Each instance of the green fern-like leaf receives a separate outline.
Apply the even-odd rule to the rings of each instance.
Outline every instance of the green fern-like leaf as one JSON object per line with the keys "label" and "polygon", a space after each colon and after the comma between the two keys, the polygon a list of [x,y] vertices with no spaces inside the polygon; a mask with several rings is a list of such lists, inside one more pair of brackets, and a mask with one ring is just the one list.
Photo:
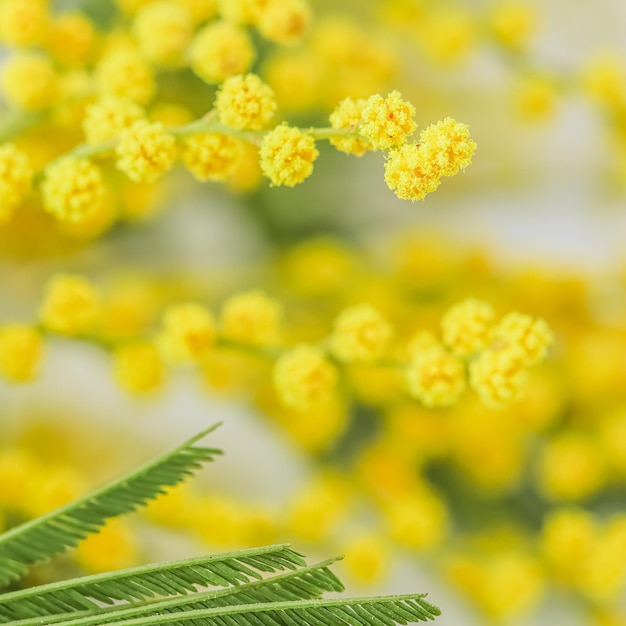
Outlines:
{"label": "green fern-like leaf", "polygon": [[0,623],[74,611],[95,609],[100,606],[95,603],[108,604],[121,601],[134,602],[159,597],[176,596],[195,593],[199,586],[238,586],[253,580],[261,580],[264,574],[287,570],[293,571],[306,565],[301,555],[284,545],[275,545],[210,556],[142,566],[116,572],[105,573],[58,582],[0,595]]}
{"label": "green fern-like leaf", "polygon": [[135,471],[109,484],[85,497],[41,517],[9,530],[0,536],[0,588],[23,576],[33,564],[47,560],[52,556],[75,546],[90,534],[97,532],[108,519],[133,511],[165,491],[165,487],[177,485],[205,462],[211,461],[222,451],[193,445],[211,431],[213,427],[187,441],[173,450],[162,455]]}

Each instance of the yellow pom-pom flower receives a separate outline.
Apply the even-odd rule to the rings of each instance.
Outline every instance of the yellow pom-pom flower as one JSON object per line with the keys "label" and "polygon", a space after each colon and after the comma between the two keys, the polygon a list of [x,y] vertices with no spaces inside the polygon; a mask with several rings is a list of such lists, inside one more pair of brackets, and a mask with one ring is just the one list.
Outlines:
{"label": "yellow pom-pom flower", "polygon": [[329,362],[324,353],[320,348],[308,345],[302,345],[288,351],[277,360],[274,370],[274,383],[279,397],[285,405],[297,409],[306,410],[328,399],[336,385],[338,376],[335,367]]}
{"label": "yellow pom-pom flower", "polygon": [[392,328],[386,319],[372,306],[368,304],[362,304],[344,310],[335,321],[333,332],[330,338],[330,346],[333,353],[340,360],[346,362],[372,362],[381,357],[385,353],[392,335]]}
{"label": "yellow pom-pom flower", "polygon": [[146,105],[152,98],[156,89],[154,71],[151,65],[133,48],[121,47],[105,55],[96,68],[95,73],[95,80],[97,91],[103,96],[109,96],[131,100],[140,105]]}
{"label": "yellow pom-pom flower", "polygon": [[0,41],[11,46],[22,47],[35,46],[43,43],[46,37],[49,21],[49,12],[47,2],[43,0],[3,0],[0,4]]}
{"label": "yellow pom-pom flower", "polygon": [[517,312],[510,312],[493,328],[492,341],[504,345],[514,345],[520,348],[525,356],[525,366],[530,366],[540,362],[545,358],[548,349],[553,342],[554,336],[548,325],[544,320]]}
{"label": "yellow pom-pom flower", "polygon": [[132,180],[139,183],[152,183],[173,166],[176,156],[176,142],[174,137],[165,131],[161,123],[151,123],[145,120],[138,120],[131,126],[121,132],[119,142],[116,148],[117,160],[117,167]]}
{"label": "yellow pom-pom flower", "polygon": [[101,170],[89,160],[84,158],[65,157],[51,164],[45,171],[45,178],[41,188],[44,209],[61,221],[79,223],[89,219],[100,210],[104,198],[105,188]]}
{"label": "yellow pom-pom flower", "polygon": [[35,378],[42,354],[42,341],[40,333],[31,326],[20,324],[11,324],[0,327],[0,375],[8,381],[17,383],[30,381]]}
{"label": "yellow pom-pom flower", "polygon": [[47,48],[55,61],[69,68],[82,68],[92,60],[98,39],[94,26],[88,18],[77,12],[69,12],[55,17],[52,21],[47,39]]}
{"label": "yellow pom-pom flower", "polygon": [[343,547],[342,551],[344,555],[343,565],[354,580],[360,583],[374,583],[380,581],[388,571],[390,556],[390,548],[381,533],[367,532],[353,536]]}
{"label": "yellow pom-pom flower", "polygon": [[104,527],[97,533],[91,535],[80,543],[76,551],[76,562],[87,572],[95,574],[117,570],[133,566],[139,562],[139,551],[137,538],[125,520],[114,519],[108,521]]}
{"label": "yellow pom-pom flower", "polygon": [[220,316],[220,327],[222,336],[226,339],[239,343],[263,346],[275,344],[278,340],[280,323],[282,315],[282,304],[274,299],[269,297],[261,291],[252,291],[245,293],[237,294],[228,299],[225,303]]}
{"label": "yellow pom-pom flower", "polygon": [[206,26],[195,35],[189,50],[191,68],[200,78],[209,83],[219,83],[232,76],[247,72],[255,58],[255,50],[246,32],[239,27],[227,22],[215,22]]}
{"label": "yellow pom-pom flower", "polygon": [[472,157],[476,149],[476,145],[469,135],[469,126],[457,122],[451,118],[447,118],[428,127],[420,133],[419,155],[424,167],[430,169],[439,176],[454,176],[461,170],[471,164]]}
{"label": "yellow pom-pom flower", "polygon": [[242,157],[243,147],[241,140],[221,133],[199,133],[185,139],[182,155],[183,163],[196,179],[200,181],[210,180],[215,181],[220,181],[225,179],[232,173]]}
{"label": "yellow pom-pom flower", "polygon": [[105,97],[87,107],[85,117],[82,123],[85,138],[87,143],[93,145],[107,142],[117,137],[121,131],[128,128],[136,121],[144,118],[144,109],[130,100],[112,97]]}
{"label": "yellow pom-pom flower", "polygon": [[379,93],[369,97],[366,105],[362,111],[360,133],[369,139],[375,148],[385,150],[400,147],[406,142],[407,138],[417,128],[414,119],[415,109],[412,104],[404,100],[398,91],[393,91],[384,99]]}
{"label": "yellow pom-pom flower", "polygon": [[27,156],[18,149],[14,144],[6,144],[0,145],[0,224],[8,221],[30,188],[33,172]]}
{"label": "yellow pom-pom flower", "polygon": [[51,106],[55,101],[59,92],[59,79],[50,60],[42,55],[31,53],[22,53],[11,55],[3,66],[0,83],[4,97],[9,104],[27,110],[38,110]]}
{"label": "yellow pom-pom flower", "polygon": [[277,106],[273,90],[267,85],[255,74],[250,74],[241,76],[234,76],[224,81],[217,94],[215,106],[221,122],[234,129],[252,129],[257,130],[263,128],[272,118],[276,110]]}
{"label": "yellow pom-pom flower", "polygon": [[416,351],[405,371],[407,386],[410,394],[419,400],[427,407],[439,407],[450,406],[456,403],[466,386],[465,370],[462,361],[457,357],[442,349],[428,348],[422,351]]}
{"label": "yellow pom-pom flower", "polygon": [[272,187],[282,185],[292,187],[304,181],[313,172],[313,164],[319,155],[314,138],[297,128],[292,127],[282,124],[265,135],[262,141],[260,151],[260,164],[263,174],[270,179]]}
{"label": "yellow pom-pom flower", "polygon": [[153,392],[162,386],[165,372],[163,362],[157,348],[151,343],[132,343],[117,348],[114,354],[114,376],[120,386],[131,394],[143,394]]}
{"label": "yellow pom-pom flower", "polygon": [[198,25],[207,21],[216,15],[217,9],[217,0],[175,0],[176,3],[187,10],[194,24]]}
{"label": "yellow pom-pom flower", "polygon": [[81,276],[61,274],[56,274],[48,281],[39,314],[42,324],[48,329],[58,333],[69,335],[82,335],[93,329],[100,312],[100,297],[98,292],[91,282]]}
{"label": "yellow pom-pom flower", "polygon": [[443,343],[455,353],[461,356],[468,356],[485,348],[489,342],[495,313],[492,306],[488,303],[477,299],[470,298],[459,303],[450,308],[442,318],[441,325]]}
{"label": "yellow pom-pom flower", "polygon": [[[359,127],[364,109],[367,105],[368,101],[364,99],[358,99],[346,98],[341,101],[330,115],[329,120],[333,129],[345,129],[355,132]],[[361,136],[334,137],[329,142],[340,151],[358,156],[362,155],[373,147],[369,140]]]}
{"label": "yellow pom-pom flower", "polygon": [[522,397],[527,377],[527,371],[524,366],[525,356],[520,348],[513,346],[503,349],[496,350],[492,349],[484,350],[470,365],[470,382],[472,387],[486,405],[496,409],[516,401]]}
{"label": "yellow pom-pom flower", "polygon": [[179,66],[183,60],[183,55],[192,37],[193,31],[193,25],[191,15],[183,6],[169,0],[160,0],[142,7],[137,13],[133,23],[132,30],[140,50],[148,60],[156,64],[166,66]]}
{"label": "yellow pom-pom flower", "polygon": [[497,3],[493,5],[494,9],[489,21],[493,34],[500,43],[512,48],[522,48],[527,44],[536,27],[537,18],[531,6],[526,3],[522,3],[514,1]]}
{"label": "yellow pom-pom flower", "polygon": [[214,344],[216,336],[216,326],[214,318],[210,311],[200,304],[194,303],[185,303],[170,306],[165,312],[163,317],[164,333],[170,347],[175,349],[177,353],[197,359],[205,355]]}
{"label": "yellow pom-pom flower", "polygon": [[398,149],[391,151],[385,165],[385,181],[388,187],[395,193],[398,198],[405,200],[418,201],[436,190],[440,183],[440,177],[438,173],[426,167],[420,153],[420,147],[416,144],[407,144]]}
{"label": "yellow pom-pom flower", "polygon": [[262,10],[257,22],[258,29],[265,38],[284,45],[294,44],[301,39],[311,20],[311,12],[308,3],[304,0],[269,0]]}

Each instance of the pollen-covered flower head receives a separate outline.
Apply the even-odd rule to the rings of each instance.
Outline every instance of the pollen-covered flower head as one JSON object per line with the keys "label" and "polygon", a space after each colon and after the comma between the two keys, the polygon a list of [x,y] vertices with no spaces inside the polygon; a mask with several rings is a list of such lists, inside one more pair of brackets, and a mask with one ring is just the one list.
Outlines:
{"label": "pollen-covered flower head", "polygon": [[293,44],[299,41],[305,32],[311,20],[311,11],[307,0],[267,0],[266,6],[261,11],[257,23],[259,31],[266,39],[285,45]]}
{"label": "pollen-covered flower head", "polygon": [[313,164],[319,155],[314,138],[297,128],[282,124],[265,135],[262,141],[260,151],[260,164],[263,174],[270,179],[272,186],[278,186],[282,185],[292,187],[304,181],[313,172]]}
{"label": "pollen-covered flower head", "polygon": [[40,54],[29,52],[24,52],[11,55],[3,65],[0,77],[0,86],[5,100],[12,105],[27,110],[39,110],[51,106],[55,101],[59,93],[59,78],[50,59]]}
{"label": "pollen-covered flower head", "polygon": [[442,337],[444,344],[457,354],[461,356],[468,356],[485,348],[490,340],[490,335],[494,320],[495,314],[492,306],[487,302],[473,298],[469,298],[451,307],[444,315],[441,322]]}
{"label": "pollen-covered flower head", "polygon": [[108,96],[101,99],[88,106],[82,124],[86,142],[90,144],[97,144],[109,141],[118,136],[121,131],[129,127],[136,121],[143,118],[145,113],[142,107],[130,100]]}
{"label": "pollen-covered flower head", "polygon": [[392,328],[386,319],[372,306],[368,304],[362,304],[347,309],[340,313],[335,322],[333,332],[330,338],[331,350],[336,357],[345,362],[371,362],[383,356],[387,348],[392,335]]}
{"label": "pollen-covered flower head", "polygon": [[525,356],[525,365],[530,366],[540,362],[544,359],[548,349],[553,342],[554,336],[545,320],[517,312],[510,312],[493,329],[491,338],[495,344],[508,345],[514,345],[520,348]]}
{"label": "pollen-covered flower head", "polygon": [[457,122],[449,117],[428,127],[420,133],[419,156],[424,167],[430,169],[439,176],[453,176],[466,167],[471,164],[472,157],[476,149],[476,145],[469,135],[469,126]]}
{"label": "pollen-covered flower head", "polygon": [[[353,99],[349,97],[342,100],[332,112],[329,118],[332,128],[349,130],[357,133],[360,124],[363,110],[367,106],[368,101],[364,99]],[[346,136],[344,137],[334,137],[329,142],[339,150],[348,154],[360,156],[374,147],[369,140],[361,136]]]}
{"label": "pollen-covered flower head", "polygon": [[148,104],[155,93],[156,85],[153,67],[144,59],[136,49],[125,47],[119,47],[104,56],[97,66],[94,74],[96,89],[101,95],[127,99],[142,105]]}
{"label": "pollen-covered flower head", "polygon": [[47,33],[50,19],[48,3],[46,0],[3,0],[0,4],[0,41],[11,46],[22,47],[36,46],[44,43]]}
{"label": "pollen-covered flower head", "polygon": [[270,345],[276,343],[278,338],[280,322],[282,314],[282,305],[276,300],[271,298],[261,291],[257,290],[234,295],[225,302],[220,318],[220,327],[222,336],[226,339],[239,343],[257,345]]}
{"label": "pollen-covered flower head", "polygon": [[51,164],[45,171],[45,178],[42,184],[41,189],[44,209],[61,221],[79,223],[89,219],[99,211],[104,200],[105,188],[101,169],[88,159],[67,156]]}
{"label": "pollen-covered flower head", "polygon": [[274,370],[274,383],[278,394],[281,400],[285,405],[296,409],[305,410],[329,398],[337,383],[338,375],[334,366],[329,362],[324,353],[319,347],[308,345],[301,345],[286,352],[277,360]]}
{"label": "pollen-covered flower head", "polygon": [[388,187],[395,193],[398,198],[405,200],[418,201],[436,190],[440,184],[440,176],[430,168],[426,168],[420,152],[420,147],[416,144],[407,144],[397,149],[391,151],[385,164],[385,181]]}
{"label": "pollen-covered flower head", "polygon": [[162,387],[165,375],[165,370],[163,362],[154,344],[147,342],[135,342],[118,347],[115,351],[113,364],[115,378],[120,386],[129,393],[136,394],[144,394],[152,392]]}
{"label": "pollen-covered flower head", "polygon": [[417,128],[414,119],[415,109],[412,104],[402,99],[400,92],[394,90],[385,99],[379,94],[371,95],[362,111],[360,132],[371,141],[375,148],[385,150],[399,147],[406,143],[408,136]]}
{"label": "pollen-covered flower head", "polygon": [[232,76],[223,82],[217,94],[215,106],[221,122],[234,129],[252,129],[257,130],[263,128],[272,118],[276,110],[277,106],[273,90],[267,85],[255,74]]}
{"label": "pollen-covered flower head", "polygon": [[42,352],[42,342],[40,333],[34,327],[23,324],[8,324],[0,327],[0,376],[11,382],[26,382],[32,380],[36,375]]}
{"label": "pollen-covered flower head", "polygon": [[220,133],[198,133],[185,139],[182,155],[182,160],[187,168],[197,180],[202,181],[210,180],[215,181],[225,180],[234,170],[241,158],[244,150],[242,141],[238,138]]}
{"label": "pollen-covered flower head", "polygon": [[0,145],[0,224],[9,220],[15,210],[29,190],[33,172],[28,157],[13,144],[8,143]]}

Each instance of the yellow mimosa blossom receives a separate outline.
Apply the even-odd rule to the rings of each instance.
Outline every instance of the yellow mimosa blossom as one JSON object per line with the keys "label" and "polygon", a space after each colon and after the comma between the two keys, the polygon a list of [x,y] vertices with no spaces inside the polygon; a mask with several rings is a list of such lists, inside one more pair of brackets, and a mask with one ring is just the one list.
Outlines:
{"label": "yellow mimosa blossom", "polygon": [[402,95],[397,91],[393,91],[385,98],[378,94],[369,97],[366,106],[362,109],[360,133],[369,139],[376,149],[387,150],[400,147],[406,142],[408,136],[413,133],[416,128],[416,124],[414,120],[415,109],[412,104],[402,99]]}
{"label": "yellow mimosa blossom", "polygon": [[268,0],[266,5],[261,11],[257,24],[260,33],[267,39],[282,44],[294,44],[301,39],[311,20],[311,13],[308,2],[304,0]]}
{"label": "yellow mimosa blossom", "polygon": [[78,12],[69,12],[53,17],[47,39],[47,48],[55,61],[69,68],[82,68],[93,60],[98,41],[98,36],[92,22],[85,16]]}
{"label": "yellow mimosa blossom", "polygon": [[41,322],[46,328],[55,332],[67,335],[82,335],[93,329],[100,312],[100,296],[97,290],[90,281],[81,276],[62,274],[56,274],[47,282],[43,301],[40,308],[39,315]]}
{"label": "yellow mimosa blossom", "polygon": [[152,392],[160,388],[164,381],[165,372],[163,362],[154,344],[147,343],[132,343],[121,346],[116,349],[114,355],[114,376],[120,386],[129,393],[136,394],[144,394]]}
{"label": "yellow mimosa blossom", "polygon": [[199,358],[206,354],[213,345],[216,337],[216,325],[212,313],[205,307],[200,304],[191,302],[169,306],[163,316],[164,334],[174,342],[180,350],[194,358]]}
{"label": "yellow mimosa blossom", "polygon": [[425,20],[420,38],[420,42],[434,59],[442,63],[456,63],[466,58],[475,44],[476,30],[471,14],[461,9],[453,9],[445,8],[440,11],[435,11],[433,15]]}
{"label": "yellow mimosa blossom", "polygon": [[270,121],[276,110],[277,106],[273,90],[267,85],[254,73],[241,76],[234,76],[225,80],[218,90],[215,105],[220,121],[230,127],[237,129],[261,129]]}
{"label": "yellow mimosa blossom", "polygon": [[493,4],[493,10],[489,21],[493,34],[500,43],[513,48],[521,48],[527,45],[536,28],[537,21],[537,17],[533,9],[529,4],[519,2],[513,0]]}
{"label": "yellow mimosa blossom", "polygon": [[4,64],[0,76],[0,86],[2,90],[4,99],[11,105],[28,110],[39,110],[53,105],[59,93],[59,78],[51,62],[48,58],[36,53],[25,52],[11,55]]}
{"label": "yellow mimosa blossom", "polygon": [[114,519],[107,522],[105,526],[96,534],[92,534],[85,540],[80,543],[76,551],[76,561],[88,573],[96,574],[131,567],[138,564],[139,559],[137,539],[134,532],[125,520]]}
{"label": "yellow mimosa blossom", "polygon": [[[364,99],[358,99],[346,98],[341,101],[330,115],[329,121],[330,121],[332,128],[350,130],[356,133],[359,127],[364,109],[367,105],[368,101]],[[339,150],[346,153],[361,156],[367,151],[373,148],[371,142],[361,136],[343,136],[330,139],[330,143]]]}
{"label": "yellow mimosa blossom", "polygon": [[460,356],[469,356],[485,348],[488,344],[492,326],[494,322],[495,314],[492,306],[487,302],[471,298],[459,303],[450,308],[444,315],[441,322],[441,326],[443,343]]}
{"label": "yellow mimosa blossom", "polygon": [[85,493],[86,485],[81,473],[75,468],[68,466],[46,467],[41,477],[37,488],[30,496],[27,503],[27,512],[33,516],[43,515],[71,502]]}
{"label": "yellow mimosa blossom", "polygon": [[543,360],[553,340],[553,334],[548,325],[544,320],[517,312],[510,312],[493,329],[491,338],[494,343],[505,345],[514,345],[520,348],[524,354],[524,366],[530,366],[536,364]]}
{"label": "yellow mimosa blossom", "polygon": [[164,127],[159,123],[151,123],[145,120],[137,120],[130,127],[121,131],[119,142],[116,148],[117,160],[117,167],[133,181],[141,183],[149,183],[153,182],[173,166],[176,156],[176,142],[174,137],[165,131]]}
{"label": "yellow mimosa blossom", "polygon": [[522,397],[527,377],[527,370],[524,365],[525,355],[520,348],[514,346],[502,349],[488,349],[482,352],[469,366],[470,380],[471,385],[485,404],[494,408],[499,408],[516,401]]}
{"label": "yellow mimosa blossom", "polygon": [[47,33],[49,22],[49,9],[47,0],[3,0],[0,4],[0,42],[13,46],[22,47],[36,46],[43,43]]}
{"label": "yellow mimosa blossom", "polygon": [[559,95],[557,86],[554,81],[547,77],[536,76],[526,78],[518,84],[515,93],[515,104],[520,117],[532,121],[550,119],[555,112]]}
{"label": "yellow mimosa blossom", "polygon": [[0,507],[16,511],[22,511],[27,508],[29,498],[37,489],[43,472],[37,460],[26,448],[5,446],[0,452],[0,484],[4,485],[0,492]]}
{"label": "yellow mimosa blossom", "polygon": [[77,223],[87,220],[93,215],[98,212],[104,199],[105,190],[102,172],[99,167],[88,159],[67,156],[53,163],[45,171],[45,178],[41,187],[44,209],[62,221]]}
{"label": "yellow mimosa blossom", "polygon": [[193,35],[193,25],[191,15],[186,8],[171,0],[159,0],[140,8],[135,15],[132,30],[140,50],[148,60],[158,65],[171,66],[179,66],[183,61],[184,53]]}
{"label": "yellow mimosa blossom", "polygon": [[344,557],[342,564],[353,579],[358,582],[371,584],[380,581],[386,574],[390,564],[390,551],[387,541],[382,533],[362,532],[353,536],[343,545],[342,550]]}
{"label": "yellow mimosa blossom", "polygon": [[222,338],[239,343],[263,346],[275,344],[278,340],[282,311],[282,304],[274,299],[269,297],[263,292],[258,290],[234,295],[225,302],[220,315],[220,330]]}
{"label": "yellow mimosa blossom", "polygon": [[427,166],[422,158],[419,144],[406,144],[396,150],[391,151],[385,165],[385,181],[388,187],[401,199],[415,201],[423,200],[425,196],[435,191],[440,185],[440,174]]}
{"label": "yellow mimosa blossom", "polygon": [[245,30],[227,22],[213,22],[206,26],[197,33],[192,41],[189,52],[191,67],[200,78],[209,83],[219,83],[232,76],[247,72],[256,56],[255,50]]}
{"label": "yellow mimosa blossom", "polygon": [[301,345],[284,353],[276,362],[273,377],[275,386],[280,399],[285,405],[297,409],[305,410],[327,399],[333,391],[336,385],[338,377],[337,370],[328,360],[320,348],[308,345]]}
{"label": "yellow mimosa blossom", "polygon": [[194,24],[198,25],[205,22],[216,15],[217,9],[217,0],[174,0],[174,2],[187,10]]}
{"label": "yellow mimosa blossom", "polygon": [[235,137],[219,133],[198,133],[185,139],[182,154],[183,163],[195,178],[200,181],[223,181],[234,171],[242,156],[243,150],[243,142]]}
{"label": "yellow mimosa blossom", "polygon": [[384,355],[392,336],[392,327],[383,316],[372,306],[368,304],[362,304],[344,310],[335,320],[333,331],[330,338],[330,347],[334,355],[343,362],[372,362]]}
{"label": "yellow mimosa blossom", "polygon": [[0,376],[11,382],[27,382],[36,377],[43,350],[41,335],[34,327],[23,324],[10,324],[0,326]]}
{"label": "yellow mimosa blossom", "polygon": [[96,67],[94,76],[96,89],[103,96],[109,96],[130,100],[142,106],[148,104],[154,95],[156,88],[154,69],[136,50],[126,47],[120,47],[105,55]]}
{"label": "yellow mimosa blossom", "polygon": [[457,357],[444,350],[435,348],[428,348],[421,351],[417,349],[405,371],[406,380],[409,393],[428,407],[450,406],[456,402],[466,387],[466,380],[465,369],[461,360]]}
{"label": "yellow mimosa blossom", "polygon": [[9,220],[29,190],[33,173],[28,157],[12,143],[0,144],[0,225]]}
{"label": "yellow mimosa blossom", "polygon": [[113,97],[105,97],[88,106],[82,124],[86,142],[90,144],[99,144],[112,140],[118,136],[121,131],[130,127],[134,122],[143,118],[145,114],[143,108],[130,100]]}
{"label": "yellow mimosa blossom", "polygon": [[263,174],[270,179],[272,186],[287,186],[292,187],[304,181],[313,172],[313,164],[319,155],[314,138],[297,128],[282,124],[265,135],[262,141],[260,151],[260,163]]}
{"label": "yellow mimosa blossom", "polygon": [[419,154],[425,168],[430,169],[439,176],[453,176],[471,164],[472,157],[476,149],[476,143],[471,139],[468,126],[457,122],[450,117],[429,126],[420,133]]}

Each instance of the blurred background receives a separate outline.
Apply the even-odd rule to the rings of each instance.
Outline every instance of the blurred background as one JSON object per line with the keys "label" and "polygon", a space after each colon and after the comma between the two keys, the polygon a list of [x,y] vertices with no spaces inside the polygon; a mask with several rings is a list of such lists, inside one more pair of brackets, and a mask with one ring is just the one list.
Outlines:
{"label": "blurred background", "polygon": [[[218,420],[224,423],[211,440],[226,451],[225,458],[145,513],[112,525],[75,553],[34,572],[31,582],[207,551],[286,541],[312,556],[347,555],[337,568],[355,593],[425,592],[444,612],[438,623],[535,625],[554,620],[574,626],[626,625],[626,509],[626,23],[626,5],[616,1],[383,0],[331,2],[311,1],[313,19],[297,42],[283,45],[246,24],[258,55],[252,68],[275,90],[279,119],[301,127],[324,127],[338,100],[399,90],[415,107],[419,130],[448,116],[468,125],[478,146],[472,165],[419,203],[398,200],[385,184],[381,152],[347,156],[321,141],[313,175],[294,189],[268,186],[253,155],[224,181],[199,183],[180,165],[151,185],[132,183],[109,171],[112,210],[100,222],[72,229],[46,213],[33,192],[0,227],[0,323],[36,321],[46,282],[57,272],[86,275],[101,292],[101,313],[94,331],[82,337],[47,336],[38,379],[23,385],[0,380],[0,525],[9,526],[77,495]],[[471,296],[491,302],[499,317],[514,309],[545,319],[556,335],[548,360],[532,370],[522,400],[499,410],[486,407],[468,390],[453,408],[428,408],[406,394],[397,373],[377,364],[345,366],[340,391],[323,405],[306,411],[281,407],[271,381],[270,361],[225,347],[200,363],[165,362],[163,380],[146,394],[130,394],[114,378],[111,353],[118,344],[157,335],[163,310],[177,301],[199,301],[218,313],[231,295],[260,288],[284,307],[282,346],[324,340],[339,312],[352,304],[371,303],[391,321],[401,344],[423,330],[438,334],[440,318],[455,303]],[[97,0],[49,3],[44,33],[19,41],[11,21],[13,0],[0,0],[0,63],[31,49],[49,56],[62,84],[59,97],[41,110],[21,110],[7,96],[0,112],[0,143],[12,141],[27,153],[37,170],[83,141],[80,119],[99,88],[98,68],[115,35],[132,37],[142,2]],[[151,119],[176,127],[210,110],[216,89],[184,67],[154,69],[155,93],[144,105]],[[75,11],[94,28],[57,29],[85,52],[77,61],[53,44],[53,21]],[[171,1],[198,15],[194,33],[215,19],[233,19],[226,3]]]}

